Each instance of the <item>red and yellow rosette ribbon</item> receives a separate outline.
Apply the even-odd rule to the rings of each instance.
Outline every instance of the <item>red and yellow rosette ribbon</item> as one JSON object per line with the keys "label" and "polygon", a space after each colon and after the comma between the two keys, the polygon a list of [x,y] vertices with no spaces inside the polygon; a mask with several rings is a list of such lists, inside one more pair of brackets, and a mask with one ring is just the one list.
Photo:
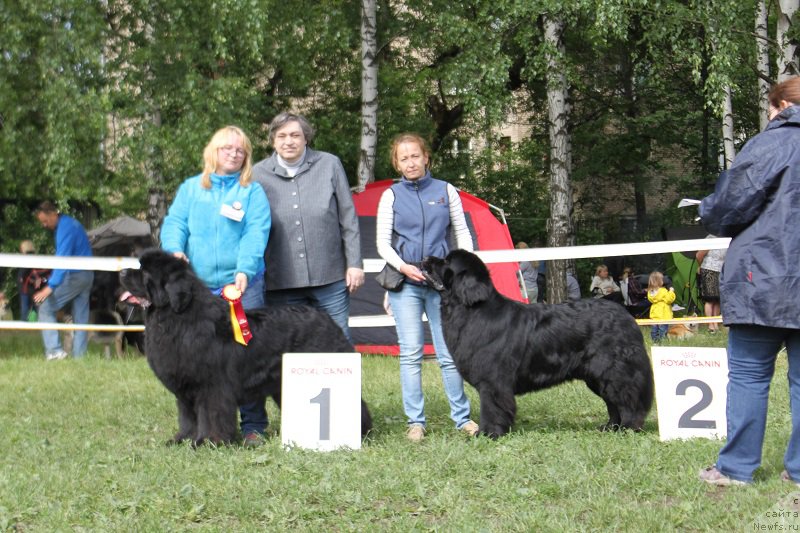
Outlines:
{"label": "red and yellow rosette ribbon", "polygon": [[252,335],[249,326],[244,310],[241,303],[242,292],[232,284],[228,284],[222,289],[222,297],[229,303],[230,309],[231,322],[235,340],[239,343],[245,345],[252,339]]}

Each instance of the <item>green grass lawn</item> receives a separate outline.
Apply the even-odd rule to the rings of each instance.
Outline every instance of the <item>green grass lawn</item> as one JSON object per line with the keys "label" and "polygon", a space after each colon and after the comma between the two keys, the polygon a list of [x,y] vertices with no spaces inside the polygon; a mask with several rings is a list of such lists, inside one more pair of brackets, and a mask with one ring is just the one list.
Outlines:
{"label": "green grass lawn", "polygon": [[[720,442],[702,439],[660,443],[654,408],[643,433],[600,433],[594,428],[605,421],[604,403],[579,382],[520,397],[517,422],[510,435],[496,441],[464,438],[452,427],[437,365],[430,361],[423,366],[429,433],[421,446],[405,441],[397,359],[372,356],[363,359],[363,392],[376,426],[361,451],[314,452],[282,449],[279,436],[280,412],[269,402],[272,438],[262,448],[164,446],[177,427],[174,399],[157,381],[143,358],[104,359],[101,347],[92,346],[88,358],[45,363],[37,333],[2,333],[0,343],[0,530],[31,531],[266,531],[422,531],[586,531],[757,530],[757,525],[776,523],[774,510],[799,511],[792,499],[800,494],[778,478],[790,426],[785,356],[781,356],[773,388],[763,465],[753,486],[724,488],[699,483],[696,472],[714,461]],[[684,345],[724,346],[725,335],[699,335]],[[474,419],[478,420],[478,399],[469,387]]]}

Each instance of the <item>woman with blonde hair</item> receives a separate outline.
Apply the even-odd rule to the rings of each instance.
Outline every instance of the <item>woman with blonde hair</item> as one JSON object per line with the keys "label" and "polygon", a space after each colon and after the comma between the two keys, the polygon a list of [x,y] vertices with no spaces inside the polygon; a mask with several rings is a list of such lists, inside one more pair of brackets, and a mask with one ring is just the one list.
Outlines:
{"label": "woman with blonde hair", "polygon": [[608,268],[605,264],[601,264],[596,267],[595,275],[590,285],[590,292],[592,297],[608,299],[619,303],[623,303],[623,296],[620,288],[609,274]]}
{"label": "woman with blonde hair", "polygon": [[[226,126],[215,132],[203,151],[204,168],[202,173],[182,182],[161,228],[161,245],[163,249],[191,263],[193,269],[211,291],[219,294],[226,285],[233,284],[242,292],[242,305],[245,310],[264,306],[264,254],[271,226],[271,211],[266,195],[260,184],[251,182],[252,166],[252,146],[246,134],[237,126]],[[251,427],[266,427],[265,413],[249,414],[246,406],[242,411],[242,433],[247,434]]]}
{"label": "woman with blonde hair", "polygon": [[178,190],[161,229],[162,248],[190,262],[197,275],[212,289],[220,289],[231,282],[244,294],[243,305],[252,302],[263,307],[263,275],[265,268],[263,256],[269,235],[271,218],[269,204],[261,186],[251,182],[252,168],[252,145],[244,132],[236,126],[226,126],[215,132],[203,152],[204,168],[202,173],[185,181]]}
{"label": "woman with blonde hair", "polygon": [[[204,149],[203,154],[204,167],[201,177],[201,186],[206,189],[212,188],[211,175],[218,171],[221,164],[223,169],[229,168],[225,165],[230,165],[230,169],[238,170],[239,174],[238,181],[241,186],[245,187],[251,182],[252,174],[252,145],[246,134],[237,126],[230,125],[217,130]],[[238,157],[233,157],[222,148],[235,146],[237,138],[240,144],[236,146],[237,150],[233,155],[237,156],[240,152],[244,159],[238,163]]]}

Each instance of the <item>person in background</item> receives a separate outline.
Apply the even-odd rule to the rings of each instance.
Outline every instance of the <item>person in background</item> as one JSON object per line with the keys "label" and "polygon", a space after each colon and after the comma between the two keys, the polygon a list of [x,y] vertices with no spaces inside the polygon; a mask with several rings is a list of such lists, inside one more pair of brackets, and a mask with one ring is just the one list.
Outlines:
{"label": "person in background", "polygon": [[364,284],[363,262],[361,255],[359,225],[346,174],[338,156],[309,148],[314,136],[314,129],[304,116],[283,112],[274,118],[269,127],[269,140],[275,151],[272,155],[256,164],[253,170],[254,178],[264,188],[273,211],[273,224],[265,257],[269,267],[266,282],[266,305],[295,304],[309,304],[328,312],[352,343],[348,324],[351,294]]}
{"label": "person in background", "polygon": [[[46,285],[32,294],[33,303],[39,307],[38,321],[44,323],[56,323],[56,313],[70,303],[72,316],[75,324],[88,324],[90,312],[90,294],[95,272],[88,270],[70,270],[58,268],[53,270]],[[61,257],[78,256],[89,257],[93,255],[87,234],[83,226],[75,219],[59,212],[55,205],[49,201],[43,201],[36,210],[36,216],[43,227],[55,233],[55,255]],[[62,346],[58,330],[41,330],[45,351],[45,356],[48,361],[65,359],[68,355]],[[71,354],[76,358],[84,357],[88,347],[88,330],[75,330]]]}
{"label": "person in background", "polygon": [[581,299],[581,292],[579,282],[571,271],[568,271],[566,275],[567,291],[568,300],[572,301],[576,301]]}
{"label": "person in background", "polygon": [[428,286],[418,265],[427,256],[445,257],[449,251],[447,237],[452,227],[458,248],[473,251],[473,244],[458,191],[451,184],[433,178],[429,170],[430,154],[427,144],[419,134],[408,133],[397,136],[391,144],[391,160],[394,167],[402,176],[401,180],[384,191],[378,205],[376,237],[378,254],[406,277],[400,289],[389,293],[390,304],[395,319],[400,351],[400,373],[404,412],[408,420],[407,438],[413,442],[422,442],[426,429],[422,383],[422,370],[424,339],[423,311],[427,316],[445,390],[450,404],[450,415],[457,429],[471,436],[476,436],[480,428],[470,418],[470,403],[464,391],[463,381],[447,348],[442,330],[439,293]]}
{"label": "person in background", "polygon": [[634,317],[639,318],[649,316],[650,301],[647,298],[647,290],[641,286],[632,267],[623,267],[623,272],[619,283],[623,297],[624,304],[626,308]]}
{"label": "person in background", "polygon": [[546,296],[546,285],[547,261],[542,260],[538,262],[537,276],[536,280],[537,290],[536,302],[541,303],[545,302]]}
{"label": "person in background", "polygon": [[[33,302],[32,295],[47,283],[47,278],[50,274],[50,269],[20,268],[17,272],[17,284],[20,308],[20,321],[36,320],[32,317],[39,315],[37,307]],[[20,254],[35,254],[35,249],[34,243],[30,240],[23,240],[20,244]]]}
{"label": "person in background", "polygon": [[[520,261],[519,264],[521,274],[525,290],[520,292],[527,298],[528,303],[536,303],[538,294],[537,277],[538,261],[536,265],[529,261]],[[523,241],[519,241],[514,248],[518,249],[527,249],[528,247],[527,243]]]}
{"label": "person in background", "polygon": [[[676,295],[672,286],[668,289],[664,287],[664,276],[661,272],[655,271],[650,274],[648,282],[647,298],[651,304],[649,314],[650,319],[657,320],[670,320],[673,318],[672,305],[675,300]],[[652,326],[651,333],[651,338],[655,343],[659,342],[665,338],[669,328],[668,324],[657,324]]]}
{"label": "person in background", "polygon": [[[162,226],[161,233],[161,248],[189,262],[198,276],[212,292],[219,295],[226,285],[233,284],[242,294],[241,302],[244,311],[264,306],[264,283],[265,265],[263,253],[268,241],[271,221],[270,205],[261,186],[252,181],[252,146],[246,134],[237,126],[225,126],[215,132],[203,151],[204,168],[201,174],[187,179],[180,186]],[[241,418],[241,429],[245,446],[261,445],[267,422],[263,399],[260,403],[261,411],[254,414],[244,406],[240,406]]]}
{"label": "person in background", "polygon": [[698,210],[704,227],[713,235],[732,238],[727,252],[720,282],[721,310],[724,325],[728,327],[727,441],[723,446],[714,465],[700,471],[700,480],[713,485],[742,485],[752,482],[754,473],[761,463],[770,387],[778,354],[785,345],[787,354],[791,428],[783,461],[782,479],[800,485],[800,301],[792,292],[800,283],[797,259],[800,255],[800,211],[797,200],[800,189],[800,77],[794,77],[774,86],[768,94],[770,120],[764,130],[748,141],[736,157],[731,167],[720,175],[713,193],[702,200]]}
{"label": "person in background", "polygon": [[[704,303],[704,316],[719,316],[721,311],[720,306],[720,277],[727,249],[717,249],[715,250],[701,250],[696,252],[696,258],[699,265],[700,291],[701,296]],[[708,331],[711,333],[718,331],[718,324],[714,323],[708,323]],[[705,238],[717,238],[713,235],[709,235]]]}
{"label": "person in background", "polygon": [[590,285],[590,292],[593,298],[603,298],[622,303],[622,294],[620,288],[609,274],[608,267],[603,264],[596,266],[596,272]]}

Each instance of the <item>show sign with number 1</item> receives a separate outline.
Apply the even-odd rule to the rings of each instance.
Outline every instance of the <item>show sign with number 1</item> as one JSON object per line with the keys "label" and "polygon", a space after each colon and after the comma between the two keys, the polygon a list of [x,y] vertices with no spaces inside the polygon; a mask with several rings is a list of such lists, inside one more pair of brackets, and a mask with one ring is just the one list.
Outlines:
{"label": "show sign with number 1", "polygon": [[328,451],[340,448],[361,449],[361,355],[357,353],[287,353],[283,355],[282,368],[281,433],[282,445],[289,447],[298,447],[323,451]]}
{"label": "show sign with number 1", "polygon": [[726,419],[726,408],[728,372],[726,348],[672,347],[653,346],[652,351],[652,358],[655,381],[659,431],[661,441],[679,438],[724,438],[727,432]]}

